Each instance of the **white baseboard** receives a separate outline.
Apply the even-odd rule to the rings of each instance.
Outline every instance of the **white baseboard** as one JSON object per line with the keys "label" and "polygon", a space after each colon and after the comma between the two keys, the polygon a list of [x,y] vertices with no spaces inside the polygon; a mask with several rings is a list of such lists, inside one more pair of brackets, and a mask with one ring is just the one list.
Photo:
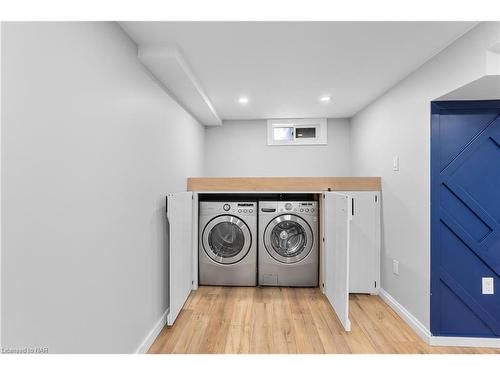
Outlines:
{"label": "white baseboard", "polygon": [[457,337],[435,336],[431,336],[430,341],[430,346],[445,346],[468,347],[497,348],[500,348],[500,338],[490,338],[468,337]]}
{"label": "white baseboard", "polygon": [[168,308],[162,315],[158,322],[155,325],[136,350],[135,354],[146,354],[149,349],[158,335],[166,324],[167,322],[167,317],[169,312]]}
{"label": "white baseboard", "polygon": [[416,332],[423,341],[432,346],[445,346],[468,347],[500,348],[500,338],[488,338],[464,337],[432,336],[431,332],[414,316],[403,306],[386,291],[380,287],[379,293],[380,297]]}
{"label": "white baseboard", "polygon": [[380,287],[379,292],[380,297],[406,322],[425,343],[430,344],[431,340],[431,332],[414,316],[402,305],[395,299],[386,291]]}

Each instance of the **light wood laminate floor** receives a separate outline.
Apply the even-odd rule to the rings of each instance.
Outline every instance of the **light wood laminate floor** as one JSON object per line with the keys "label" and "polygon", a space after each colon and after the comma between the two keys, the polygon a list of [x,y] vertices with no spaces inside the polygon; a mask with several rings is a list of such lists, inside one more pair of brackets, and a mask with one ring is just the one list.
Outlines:
{"label": "light wood laminate floor", "polygon": [[399,316],[377,296],[363,295],[352,295],[350,299],[350,317],[352,328],[351,332],[345,332],[324,295],[317,289],[309,288],[201,287],[191,294],[173,327],[165,327],[150,348],[149,353],[324,353],[500,353],[500,349],[433,347],[426,345]]}

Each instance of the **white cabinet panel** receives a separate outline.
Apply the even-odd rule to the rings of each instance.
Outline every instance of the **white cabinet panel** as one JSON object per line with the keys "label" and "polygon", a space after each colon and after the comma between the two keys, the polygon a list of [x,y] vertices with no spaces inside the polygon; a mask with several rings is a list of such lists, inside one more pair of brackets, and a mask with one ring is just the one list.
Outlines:
{"label": "white cabinet panel", "polygon": [[324,270],[324,291],[327,298],[331,304],[345,330],[350,331],[351,327],[349,317],[349,259],[350,237],[351,200],[348,195],[339,193],[329,192],[324,194],[323,220],[324,246],[323,262]]}
{"label": "white cabinet panel", "polygon": [[379,192],[375,191],[349,191],[344,193],[351,197],[352,211],[350,249],[350,293],[362,293],[377,294],[380,286],[380,199]]}
{"label": "white cabinet panel", "polygon": [[169,228],[169,313],[167,317],[167,324],[172,325],[180,312],[192,289],[193,246],[192,242],[193,238],[193,200],[191,192],[182,192],[167,194],[167,219]]}

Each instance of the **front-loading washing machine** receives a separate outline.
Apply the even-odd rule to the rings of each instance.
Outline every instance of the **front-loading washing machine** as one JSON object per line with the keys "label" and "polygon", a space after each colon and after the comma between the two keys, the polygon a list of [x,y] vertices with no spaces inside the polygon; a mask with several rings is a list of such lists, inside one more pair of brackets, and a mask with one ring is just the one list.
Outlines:
{"label": "front-loading washing machine", "polygon": [[266,286],[283,286],[314,287],[318,286],[319,252],[318,231],[318,207],[316,201],[286,202],[276,202],[260,201],[259,206],[259,246],[258,250],[259,258],[258,263],[259,285]]}
{"label": "front-loading washing machine", "polygon": [[257,202],[202,202],[199,207],[199,285],[252,286],[257,286],[257,243],[256,239],[257,229]]}

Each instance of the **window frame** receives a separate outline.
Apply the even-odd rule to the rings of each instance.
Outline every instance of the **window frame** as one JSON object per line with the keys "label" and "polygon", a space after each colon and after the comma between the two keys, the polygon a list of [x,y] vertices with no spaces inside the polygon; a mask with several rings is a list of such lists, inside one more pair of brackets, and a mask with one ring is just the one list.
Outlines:
{"label": "window frame", "polygon": [[[271,119],[267,120],[267,145],[272,146],[278,146],[285,145],[289,146],[296,145],[327,145],[327,118],[316,118],[314,119]],[[293,138],[290,142],[289,140],[279,141],[274,139],[274,128],[293,128]],[[316,128],[316,136],[313,138],[296,138],[296,128]]]}

